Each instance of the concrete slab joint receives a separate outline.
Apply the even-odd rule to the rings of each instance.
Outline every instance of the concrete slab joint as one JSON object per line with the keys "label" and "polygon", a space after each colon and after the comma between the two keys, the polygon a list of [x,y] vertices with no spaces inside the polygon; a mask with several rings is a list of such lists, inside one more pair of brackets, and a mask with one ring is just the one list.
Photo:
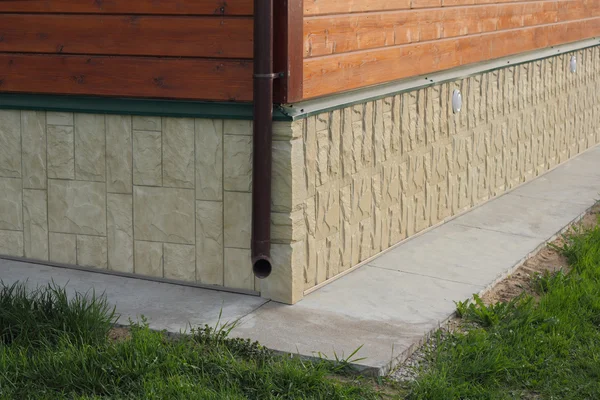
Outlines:
{"label": "concrete slab joint", "polygon": [[[83,266],[261,293],[262,297],[293,304],[310,292],[408,237],[504,193],[568,160],[600,142],[600,48],[596,46],[577,51],[578,73],[568,73],[569,54],[558,55],[325,112],[299,120],[274,122],[273,161],[272,232],[274,273],[260,282],[251,274],[250,253],[252,127],[250,121],[0,110],[0,254]],[[454,113],[450,103],[455,89],[462,93],[462,111]]]}

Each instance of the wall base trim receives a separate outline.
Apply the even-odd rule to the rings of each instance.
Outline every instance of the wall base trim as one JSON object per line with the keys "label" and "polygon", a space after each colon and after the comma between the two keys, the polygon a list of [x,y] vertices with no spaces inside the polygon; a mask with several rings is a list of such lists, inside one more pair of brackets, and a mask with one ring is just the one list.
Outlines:
{"label": "wall base trim", "polygon": [[302,119],[325,112],[331,111],[358,104],[372,101],[402,93],[461,79],[475,75],[550,57],[600,45],[600,38],[596,37],[589,39],[567,44],[501,58],[494,60],[456,68],[440,72],[415,77],[355,90],[340,94],[336,94],[292,104],[280,106],[281,112],[293,120]]}

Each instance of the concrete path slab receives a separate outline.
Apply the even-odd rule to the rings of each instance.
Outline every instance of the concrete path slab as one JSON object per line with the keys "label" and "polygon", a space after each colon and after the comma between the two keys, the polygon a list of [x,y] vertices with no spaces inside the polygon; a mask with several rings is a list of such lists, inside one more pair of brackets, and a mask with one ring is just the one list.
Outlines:
{"label": "concrete path slab", "polygon": [[410,239],[358,269],[307,296],[293,307],[266,301],[256,297],[82,271],[57,268],[0,259],[0,279],[7,283],[27,279],[31,285],[45,284],[52,279],[59,284],[68,283],[69,290],[104,292],[122,315],[122,322],[145,314],[153,328],[179,332],[191,325],[216,324],[222,309],[222,322],[239,320],[233,335],[257,340],[275,350],[311,356],[346,357],[362,345],[356,356],[365,358],[355,363],[358,367],[377,373],[384,373],[410,355],[426,336],[453,313],[456,301],[462,301],[483,290],[518,265],[569,224],[581,216],[600,196],[600,145],[546,174],[445,224]]}
{"label": "concrete path slab", "polygon": [[346,357],[362,346],[356,357],[368,357],[356,363],[359,368],[378,372],[380,368],[389,368],[397,357],[405,357],[424,338],[424,334],[434,329],[454,311],[454,300],[467,298],[483,289],[483,287],[366,266],[311,294],[294,306],[270,303],[242,319],[240,324],[234,331],[235,336],[255,338],[268,347],[282,351],[310,356],[324,355],[333,360],[335,356]]}
{"label": "concrete path slab", "polygon": [[534,198],[519,196],[515,194],[506,194],[483,205],[451,221],[447,224],[452,226],[459,225],[478,228],[482,230],[501,232],[518,236],[542,239],[546,239],[556,233],[559,228],[568,224],[573,218],[586,210],[595,201],[591,200],[586,204],[580,203],[576,193],[571,192],[575,199],[571,202],[563,202],[539,198]]}
{"label": "concrete path slab", "polygon": [[188,330],[189,326],[217,325],[220,313],[222,321],[232,321],[240,318],[257,309],[268,301],[259,297],[152,281],[71,269],[0,259],[0,280],[6,284],[11,284],[16,281],[27,281],[29,287],[35,288],[53,281],[60,286],[65,286],[69,292],[89,293],[94,290],[96,294],[104,293],[109,301],[116,306],[117,311],[120,315],[119,323],[127,324],[130,319],[137,321],[143,314],[148,319],[151,328],[177,333]]}
{"label": "concrete path slab", "polygon": [[450,223],[441,226],[424,235],[418,240],[410,240],[397,248],[384,254],[371,262],[371,266],[438,278],[461,283],[484,286],[490,283],[490,277],[498,276],[509,266],[516,264],[540,245],[540,239],[533,237],[523,236],[517,241],[513,234]]}

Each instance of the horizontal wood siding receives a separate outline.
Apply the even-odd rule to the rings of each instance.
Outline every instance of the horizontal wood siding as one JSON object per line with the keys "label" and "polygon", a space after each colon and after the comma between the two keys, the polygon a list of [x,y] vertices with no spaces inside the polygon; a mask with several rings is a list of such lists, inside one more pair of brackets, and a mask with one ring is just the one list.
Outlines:
{"label": "horizontal wood siding", "polygon": [[341,2],[333,0],[305,0],[304,37],[304,98],[310,98],[437,71],[584,39],[600,35],[600,0],[542,0],[525,2],[489,0],[401,0],[394,1],[364,0]]}
{"label": "horizontal wood siding", "polygon": [[141,16],[111,16],[77,15],[0,14],[0,31],[3,39],[0,43],[0,52],[21,52],[44,53],[128,55],[190,57],[237,58],[252,58],[253,20],[249,17],[227,19],[207,17]]}
{"label": "horizontal wood siding", "polygon": [[253,0],[235,0],[229,1],[215,0],[97,0],[0,0],[0,12],[22,13],[88,13],[111,14],[163,14],[186,15],[253,15]]}
{"label": "horizontal wood siding", "polygon": [[252,77],[253,35],[252,1],[182,0],[157,1],[153,0],[0,0],[0,92],[23,93],[94,95],[130,97],[148,97],[177,99],[247,101],[252,99]]}
{"label": "horizontal wood siding", "polygon": [[247,101],[252,99],[252,65],[251,61],[216,60],[193,58],[182,59],[139,57],[107,57],[99,56],[8,54],[0,54],[0,92],[16,92],[114,96],[195,99],[202,97],[224,100],[233,100]]}

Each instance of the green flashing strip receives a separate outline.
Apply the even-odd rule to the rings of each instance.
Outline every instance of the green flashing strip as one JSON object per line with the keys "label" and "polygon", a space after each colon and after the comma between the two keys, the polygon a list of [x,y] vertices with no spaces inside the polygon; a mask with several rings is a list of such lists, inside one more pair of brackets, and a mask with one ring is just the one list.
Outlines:
{"label": "green flashing strip", "polygon": [[[107,114],[116,114],[158,116],[249,120],[253,119],[252,103],[212,102],[169,100],[121,98],[52,95],[16,94],[0,93],[0,109],[38,110],[43,111],[72,112]],[[289,121],[292,119],[280,111],[280,107],[274,107],[273,121]]]}

